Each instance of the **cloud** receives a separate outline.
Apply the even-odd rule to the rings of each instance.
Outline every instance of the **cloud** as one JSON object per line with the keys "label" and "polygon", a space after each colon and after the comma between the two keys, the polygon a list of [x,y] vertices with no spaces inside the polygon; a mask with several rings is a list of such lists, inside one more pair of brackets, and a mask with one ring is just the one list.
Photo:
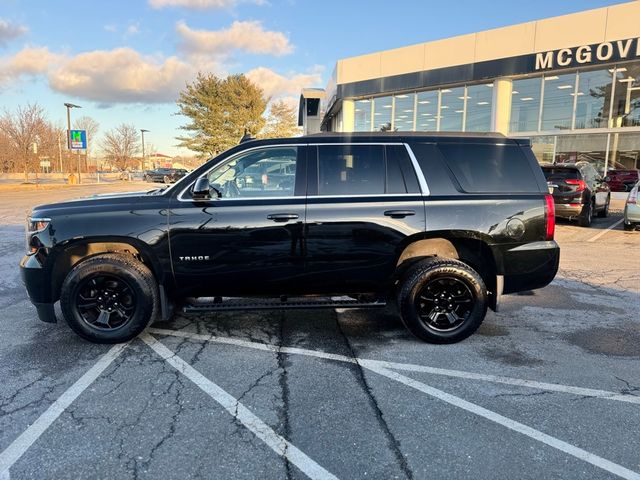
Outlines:
{"label": "cloud", "polygon": [[241,3],[251,3],[261,5],[266,2],[263,0],[149,0],[148,2],[151,7],[158,9],[168,7],[179,7],[198,10],[219,9],[225,9],[234,7]]}
{"label": "cloud", "polygon": [[302,88],[316,86],[320,84],[321,80],[322,66],[316,66],[308,73],[298,73],[292,72],[286,76],[277,73],[272,70],[265,67],[258,67],[247,72],[246,76],[260,87],[268,98],[277,98],[291,96],[299,96]]}
{"label": "cloud", "polygon": [[0,84],[5,84],[12,80],[18,79],[24,76],[32,76],[46,73],[51,67],[62,60],[64,56],[50,52],[46,47],[27,47],[16,53],[13,57],[5,58],[0,60]]}
{"label": "cloud", "polygon": [[107,24],[103,26],[103,29],[108,32],[114,33],[117,32],[117,26],[113,24]]}
{"label": "cloud", "polygon": [[124,36],[126,37],[138,34],[140,33],[140,25],[139,21],[134,23],[130,23],[126,29],[125,28]]}
{"label": "cloud", "polygon": [[0,47],[6,46],[9,42],[22,35],[26,33],[28,30],[25,26],[13,24],[3,19],[0,19]]}
{"label": "cloud", "polygon": [[176,30],[181,40],[179,47],[183,52],[215,56],[226,56],[233,51],[241,51],[247,53],[280,56],[291,53],[294,49],[286,35],[281,32],[265,30],[260,21],[234,21],[229,28],[216,31],[198,30],[191,29],[183,20],[176,24]]}
{"label": "cloud", "polygon": [[175,101],[178,91],[184,87],[185,81],[194,76],[197,70],[192,66],[173,56],[165,58],[145,57],[131,48],[119,48],[108,51],[94,51],[67,58],[56,68],[49,71],[47,75],[51,88],[59,92],[103,103],[159,103]]}

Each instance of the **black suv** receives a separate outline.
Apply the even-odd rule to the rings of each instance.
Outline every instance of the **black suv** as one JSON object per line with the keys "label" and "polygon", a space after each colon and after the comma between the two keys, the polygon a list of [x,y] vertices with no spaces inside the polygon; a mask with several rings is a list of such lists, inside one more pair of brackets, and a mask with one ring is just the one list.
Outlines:
{"label": "black suv", "polygon": [[577,162],[552,165],[543,165],[542,168],[550,190],[553,194],[555,205],[556,216],[570,220],[577,219],[580,225],[586,227],[590,227],[594,213],[603,218],[608,216],[610,201],[610,187],[589,162]]}
{"label": "black suv", "polygon": [[144,173],[144,181],[149,182],[162,182],[168,184],[173,183],[187,175],[188,171],[184,169],[164,168],[158,168],[153,170],[149,170]]}
{"label": "black suv", "polygon": [[256,308],[380,307],[390,301],[396,304],[406,327],[420,339],[444,344],[466,338],[480,326],[488,307],[497,310],[501,295],[544,287],[556,276],[560,253],[554,237],[554,204],[543,175],[527,141],[493,134],[325,134],[289,139],[247,141],[214,158],[171,187],[140,194],[115,195],[34,207],[28,222],[28,253],[21,262],[23,281],[42,321],[55,322],[53,303],[60,301],[64,318],[79,335],[94,342],[123,342],[140,333],[151,320],[170,318],[174,306],[179,305],[187,312],[243,310]]}

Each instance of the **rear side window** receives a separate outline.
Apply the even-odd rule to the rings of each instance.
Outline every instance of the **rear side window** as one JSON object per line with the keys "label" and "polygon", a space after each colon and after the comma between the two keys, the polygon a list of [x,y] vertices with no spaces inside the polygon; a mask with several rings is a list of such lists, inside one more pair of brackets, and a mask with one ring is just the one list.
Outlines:
{"label": "rear side window", "polygon": [[473,193],[540,193],[540,187],[526,157],[518,146],[512,146],[469,144],[440,144],[439,147],[447,164],[464,192]]}
{"label": "rear side window", "polygon": [[387,145],[386,150],[387,180],[386,193],[394,194],[411,193],[420,193],[420,190],[417,177],[410,158],[404,145]]}
{"label": "rear side window", "polygon": [[547,181],[560,181],[568,179],[580,179],[579,173],[577,169],[559,168],[543,168],[543,172]]}
{"label": "rear side window", "polygon": [[385,169],[384,146],[380,145],[327,145],[318,147],[318,195],[346,195],[383,194],[385,190]]}

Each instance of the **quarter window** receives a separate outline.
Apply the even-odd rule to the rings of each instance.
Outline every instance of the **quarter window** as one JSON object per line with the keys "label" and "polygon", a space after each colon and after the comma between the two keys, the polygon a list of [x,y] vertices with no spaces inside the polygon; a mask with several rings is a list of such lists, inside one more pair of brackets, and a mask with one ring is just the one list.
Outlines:
{"label": "quarter window", "polygon": [[383,145],[329,145],[318,147],[318,195],[346,195],[383,194],[385,190],[385,172],[384,149]]}
{"label": "quarter window", "polygon": [[256,198],[294,196],[296,167],[299,150],[297,147],[282,147],[278,148],[267,148],[253,151],[235,158],[210,171],[208,177],[210,185],[219,192],[223,198]]}

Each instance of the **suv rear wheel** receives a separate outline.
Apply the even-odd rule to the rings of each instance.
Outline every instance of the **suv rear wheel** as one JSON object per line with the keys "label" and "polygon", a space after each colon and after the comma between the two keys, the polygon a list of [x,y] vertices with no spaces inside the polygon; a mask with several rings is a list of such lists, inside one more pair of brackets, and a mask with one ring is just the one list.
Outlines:
{"label": "suv rear wheel", "polygon": [[591,225],[593,213],[593,204],[590,200],[589,203],[584,205],[581,213],[578,217],[578,222],[580,226],[584,227],[588,227]]}
{"label": "suv rear wheel", "polygon": [[60,302],[64,318],[72,329],[84,339],[97,343],[119,343],[127,341],[139,334],[156,315],[159,303],[158,289],[154,276],[146,266],[132,257],[126,255],[109,253],[95,256],[82,261],[73,268],[63,282]]}
{"label": "suv rear wheel", "polygon": [[419,263],[409,271],[401,283],[398,295],[398,304],[403,322],[409,331],[422,340],[432,343],[453,343],[463,340],[476,331],[484,319],[487,309],[487,294],[485,285],[480,275],[466,264],[453,259],[441,258],[433,258]]}

